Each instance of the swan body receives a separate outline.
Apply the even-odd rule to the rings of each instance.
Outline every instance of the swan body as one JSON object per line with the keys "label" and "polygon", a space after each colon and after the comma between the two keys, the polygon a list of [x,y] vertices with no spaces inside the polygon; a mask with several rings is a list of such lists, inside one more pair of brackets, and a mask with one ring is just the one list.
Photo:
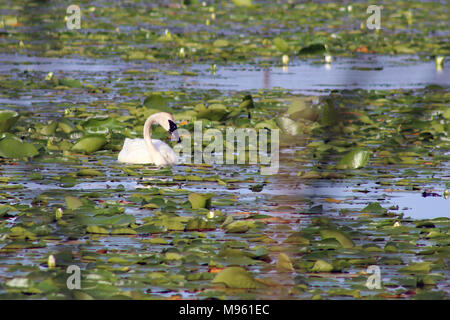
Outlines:
{"label": "swan body", "polygon": [[181,141],[178,135],[177,129],[172,114],[161,112],[152,115],[148,117],[144,125],[143,134],[144,138],[132,139],[126,138],[123,147],[118,156],[118,161],[123,163],[138,164],[154,164],[158,166],[163,166],[176,164],[178,159],[176,154],[169,145],[160,140],[155,139],[151,139],[151,125],[155,122],[159,123],[160,125],[170,133],[172,138],[179,142]]}

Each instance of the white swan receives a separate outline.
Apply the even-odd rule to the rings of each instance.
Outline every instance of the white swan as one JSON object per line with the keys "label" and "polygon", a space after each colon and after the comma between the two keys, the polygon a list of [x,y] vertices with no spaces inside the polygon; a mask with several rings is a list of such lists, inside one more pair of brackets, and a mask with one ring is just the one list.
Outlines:
{"label": "white swan", "polygon": [[137,164],[154,164],[158,166],[164,166],[178,163],[176,154],[169,145],[160,140],[155,139],[151,139],[151,125],[156,122],[169,132],[173,141],[182,142],[178,134],[177,127],[174,121],[174,117],[170,114],[165,112],[161,112],[149,116],[144,124],[143,135],[144,138],[132,139],[126,138],[123,147],[118,156],[118,162]]}

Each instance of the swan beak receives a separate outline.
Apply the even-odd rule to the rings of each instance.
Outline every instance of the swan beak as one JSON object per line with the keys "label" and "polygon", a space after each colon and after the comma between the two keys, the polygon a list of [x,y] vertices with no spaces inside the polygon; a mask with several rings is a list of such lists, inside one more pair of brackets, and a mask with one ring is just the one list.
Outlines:
{"label": "swan beak", "polygon": [[171,137],[171,141],[176,141],[177,143],[181,143],[181,138],[180,138],[177,130],[174,130],[174,131],[170,133]]}

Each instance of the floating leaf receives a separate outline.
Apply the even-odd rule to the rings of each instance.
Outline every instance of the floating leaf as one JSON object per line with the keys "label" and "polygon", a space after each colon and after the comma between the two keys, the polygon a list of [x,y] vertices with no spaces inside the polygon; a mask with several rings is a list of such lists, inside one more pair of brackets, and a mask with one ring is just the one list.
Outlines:
{"label": "floating leaf", "polygon": [[146,97],[143,103],[143,105],[147,108],[160,110],[162,111],[166,111],[168,107],[168,99],[162,96],[161,94],[157,93],[153,93]]}
{"label": "floating leaf", "polygon": [[203,195],[196,193],[190,193],[188,197],[190,204],[191,202],[192,209],[206,208],[209,209],[211,208],[211,201],[212,195],[205,194]]}
{"label": "floating leaf", "polygon": [[375,202],[368,204],[366,207],[361,210],[361,212],[366,213],[383,214],[387,212],[387,209],[383,208],[378,202]]}
{"label": "floating leaf", "polygon": [[53,135],[57,129],[58,123],[54,121],[51,121],[48,125],[44,126],[40,131],[41,134],[46,135]]}
{"label": "floating leaf", "polygon": [[33,144],[25,142],[22,142],[18,137],[10,136],[5,138],[0,141],[0,157],[6,158],[15,159],[31,158],[37,156],[39,153]]}
{"label": "floating leaf", "polygon": [[214,121],[220,121],[224,119],[228,115],[228,111],[225,105],[221,104],[214,104],[210,105],[207,109],[203,104],[197,104],[194,110],[197,111],[197,118],[200,119],[206,119]]}
{"label": "floating leaf", "polygon": [[325,229],[320,231],[320,236],[321,234],[322,239],[326,239],[333,238],[337,240],[344,248],[350,248],[354,247],[354,244],[352,240],[348,236],[341,232],[336,230]]}
{"label": "floating leaf", "polygon": [[232,0],[233,3],[237,6],[241,6],[248,7],[252,6],[252,0]]}
{"label": "floating leaf", "polygon": [[400,269],[399,271],[401,272],[410,273],[429,273],[430,271],[431,262],[420,262],[416,263],[412,263],[409,265]]}
{"label": "floating leaf", "polygon": [[317,44],[312,44],[302,48],[300,50],[298,53],[300,55],[316,55],[325,53],[327,50],[327,49],[326,45],[319,43],[315,43]]}
{"label": "floating leaf", "polygon": [[250,229],[254,227],[255,227],[255,222],[251,221],[237,220],[239,221],[236,221],[232,222],[225,227],[227,233],[242,233],[246,232]]}
{"label": "floating leaf", "polygon": [[85,169],[80,169],[77,173],[78,176],[88,176],[92,177],[97,176],[103,176],[105,175],[101,172],[97,170],[88,168],[83,168]]}
{"label": "floating leaf", "polygon": [[289,47],[287,43],[284,39],[278,37],[274,39],[273,42],[275,46],[279,51],[283,53],[286,52],[289,48]]}
{"label": "floating leaf", "polygon": [[314,110],[306,105],[304,100],[302,99],[297,98],[293,99],[290,106],[287,111],[287,113],[291,119],[298,120],[303,119],[311,121],[315,121],[319,118],[319,113]]}
{"label": "floating leaf", "polygon": [[102,135],[92,134],[90,134],[85,136],[78,140],[76,144],[72,147],[72,151],[84,152],[89,154],[90,153],[100,150],[107,142],[106,138]]}
{"label": "floating leaf", "polygon": [[0,133],[2,132],[6,132],[16,123],[20,116],[17,112],[10,110],[0,110]]}
{"label": "floating leaf", "polygon": [[104,228],[97,226],[89,226],[86,228],[86,232],[90,233],[99,234],[108,234],[108,230],[107,230]]}
{"label": "floating leaf", "polygon": [[301,134],[303,131],[301,128],[301,124],[287,117],[280,117],[276,119],[276,122],[279,128],[280,128],[286,133],[293,136]]}
{"label": "floating leaf", "polygon": [[72,210],[76,209],[84,204],[83,203],[80,199],[79,199],[75,197],[71,196],[66,196],[65,199],[66,204],[67,208]]}
{"label": "floating leaf", "polygon": [[57,79],[59,80],[59,85],[65,86],[71,88],[81,88],[82,86],[82,84],[79,80],[68,77],[64,77],[66,78]]}
{"label": "floating leaf", "polygon": [[225,285],[230,288],[251,289],[260,288],[262,285],[254,279],[252,275],[248,271],[241,267],[228,267],[223,270],[219,273],[217,275],[212,281],[212,283],[221,283]]}
{"label": "floating leaf", "polygon": [[82,125],[82,126],[87,132],[92,133],[102,131],[102,129],[106,129],[107,131],[114,130],[120,130],[124,128],[125,126],[124,124],[113,118],[109,117],[94,117],[96,118],[91,118],[85,121]]}
{"label": "floating leaf", "polygon": [[229,45],[229,42],[226,40],[222,39],[218,39],[214,41],[213,46],[215,47],[222,48],[220,47],[225,47]]}
{"label": "floating leaf", "polygon": [[290,272],[294,271],[294,269],[290,259],[286,254],[282,253],[280,253],[278,257],[277,265],[276,265],[278,273],[279,272]]}
{"label": "floating leaf", "polygon": [[367,150],[359,148],[355,148],[344,156],[340,161],[338,164],[337,168],[342,169],[358,169],[365,166],[367,163],[370,157],[371,152]]}
{"label": "floating leaf", "polygon": [[310,271],[313,272],[331,272],[333,269],[333,265],[321,259],[318,259],[314,264]]}

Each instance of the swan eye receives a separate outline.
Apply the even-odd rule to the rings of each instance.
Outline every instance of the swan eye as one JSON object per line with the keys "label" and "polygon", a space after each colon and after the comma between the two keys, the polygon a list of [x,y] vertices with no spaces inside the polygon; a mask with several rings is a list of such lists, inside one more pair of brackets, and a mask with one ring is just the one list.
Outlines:
{"label": "swan eye", "polygon": [[169,132],[171,133],[175,131],[176,129],[177,131],[177,126],[172,120],[168,120],[169,122]]}

